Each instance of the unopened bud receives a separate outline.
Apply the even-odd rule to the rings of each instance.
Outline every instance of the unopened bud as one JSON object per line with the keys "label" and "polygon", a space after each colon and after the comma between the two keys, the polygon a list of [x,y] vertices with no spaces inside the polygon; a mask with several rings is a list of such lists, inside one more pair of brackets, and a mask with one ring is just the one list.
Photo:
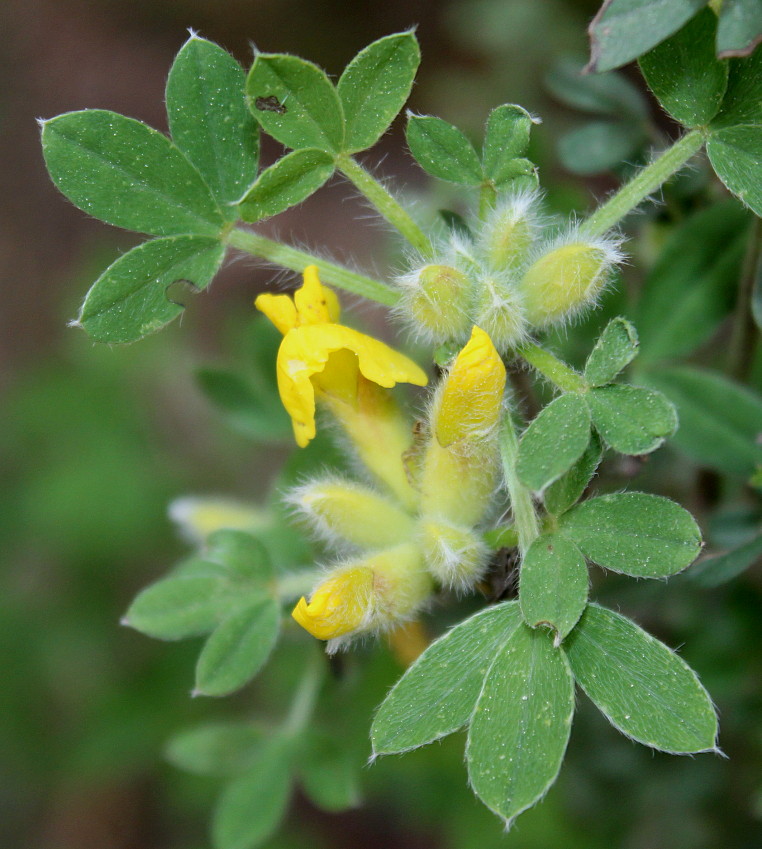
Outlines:
{"label": "unopened bud", "polygon": [[458,590],[466,590],[472,587],[482,576],[488,564],[490,552],[488,548],[477,535],[468,529],[438,520],[425,520],[421,523],[419,540],[426,562],[427,567],[441,585]]}
{"label": "unopened bud", "polygon": [[460,270],[449,265],[433,264],[425,266],[409,275],[403,281],[406,288],[404,303],[416,325],[421,327],[435,338],[440,339],[463,336],[471,326],[468,314],[471,298],[472,284],[468,276]]}
{"label": "unopened bud", "polygon": [[319,534],[334,541],[338,540],[365,549],[385,548],[403,542],[411,537],[413,529],[413,520],[408,514],[390,500],[369,488],[356,483],[334,479],[310,482],[299,487],[290,495],[289,500],[306,518]]}
{"label": "unopened bud", "polygon": [[607,281],[609,272],[613,265],[621,260],[621,256],[613,245],[603,241],[599,243],[578,241],[565,244],[548,251],[530,266],[518,287],[523,295],[526,317],[531,324],[541,326],[563,319],[593,303]]}
{"label": "unopened bud", "polygon": [[508,282],[491,275],[485,275],[480,281],[480,290],[476,313],[474,317],[475,323],[488,334],[497,350],[504,352],[517,345],[526,337],[527,328],[521,299],[517,292]]}
{"label": "unopened bud", "polygon": [[493,211],[484,227],[481,237],[482,250],[490,267],[498,271],[516,268],[525,261],[539,230],[536,208],[539,199],[536,193],[525,193],[513,198]]}

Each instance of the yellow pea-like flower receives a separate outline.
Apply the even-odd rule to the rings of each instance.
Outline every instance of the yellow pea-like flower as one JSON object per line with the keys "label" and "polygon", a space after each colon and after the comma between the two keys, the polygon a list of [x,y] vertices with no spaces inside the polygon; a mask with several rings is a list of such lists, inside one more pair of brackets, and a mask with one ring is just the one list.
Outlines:
{"label": "yellow pea-like flower", "polygon": [[292,299],[285,295],[262,294],[257,298],[255,304],[284,335],[278,354],[276,367],[279,391],[284,406],[291,417],[297,444],[304,448],[315,435],[315,400],[316,390],[355,405],[359,392],[358,385],[363,379],[387,389],[402,381],[422,386],[427,383],[427,376],[414,362],[378,340],[338,323],[340,308],[335,294],[320,283],[316,266],[309,266],[304,273],[304,283]]}
{"label": "yellow pea-like flower", "polygon": [[370,610],[373,587],[373,570],[366,566],[343,570],[324,581],[313,594],[309,602],[303,597],[299,600],[291,615],[301,626],[316,638],[323,640],[338,638],[359,629]]}

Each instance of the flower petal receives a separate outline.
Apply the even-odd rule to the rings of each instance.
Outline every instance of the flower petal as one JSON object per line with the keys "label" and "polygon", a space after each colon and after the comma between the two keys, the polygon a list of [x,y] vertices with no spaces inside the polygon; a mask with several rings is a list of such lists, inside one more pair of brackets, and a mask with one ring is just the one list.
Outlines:
{"label": "flower petal", "polygon": [[312,265],[305,268],[303,275],[303,284],[294,294],[299,326],[332,323],[338,321],[340,310],[338,299],[333,291],[322,285],[319,279],[317,266]]}
{"label": "flower petal", "polygon": [[445,447],[467,437],[487,433],[498,423],[506,380],[505,367],[489,336],[478,327],[474,327],[469,341],[458,355],[447,377],[434,420],[436,436],[439,443]]}
{"label": "flower petal", "polygon": [[292,617],[306,630],[318,639],[327,640],[342,636],[359,628],[370,609],[374,578],[372,569],[367,567],[358,567],[343,570],[324,581],[313,594],[309,602],[302,597],[292,612]]}
{"label": "flower petal", "polygon": [[294,302],[290,296],[283,294],[275,295],[268,293],[258,295],[255,301],[255,307],[267,316],[276,327],[284,336],[289,331],[297,326],[297,312]]}

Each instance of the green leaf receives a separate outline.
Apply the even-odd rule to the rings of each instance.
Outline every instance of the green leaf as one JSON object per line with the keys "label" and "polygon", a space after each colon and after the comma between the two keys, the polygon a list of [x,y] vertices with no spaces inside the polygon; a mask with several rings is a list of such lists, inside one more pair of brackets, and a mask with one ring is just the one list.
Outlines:
{"label": "green leaf", "polygon": [[602,120],[590,122],[563,135],[559,141],[558,147],[559,157],[563,166],[572,173],[584,175],[592,175],[620,167],[623,161],[631,159],[645,142],[644,128],[631,122]]}
{"label": "green leaf", "polygon": [[584,556],[576,545],[557,533],[546,533],[535,539],[526,553],[520,572],[520,601],[522,613],[526,623],[532,627],[548,624],[556,633],[555,644],[559,645],[578,621],[587,603],[589,584],[588,571]]}
{"label": "green leaf", "polygon": [[748,215],[735,200],[729,199],[710,206],[693,215],[673,231],[658,260],[646,279],[636,314],[641,344],[641,363],[647,363],[685,355],[693,350],[709,336],[732,308],[736,298],[741,261],[747,235]]}
{"label": "green leaf", "polygon": [[338,94],[342,104],[346,123],[344,151],[352,153],[363,150],[373,145],[388,128],[407,100],[420,62],[420,50],[414,33],[410,31],[394,34],[377,40],[357,54],[344,71],[337,85]]}
{"label": "green leaf", "polygon": [[576,680],[612,724],[625,735],[653,748],[672,753],[691,753],[716,750],[717,719],[710,697],[690,667],[667,647],[624,617],[595,604],[590,604],[564,646]]}
{"label": "green leaf", "polygon": [[762,216],[762,171],[759,166],[762,161],[762,125],[743,125],[718,129],[711,133],[707,142],[707,154],[715,171],[726,187],[759,216]]}
{"label": "green leaf", "polygon": [[729,61],[729,74],[727,88],[720,112],[712,123],[711,128],[727,127],[746,124],[762,125],[762,52],[757,51],[747,59],[733,59]]}
{"label": "green leaf", "polygon": [[692,563],[701,550],[701,533],[691,514],[679,505],[664,497],[637,492],[601,496],[584,502],[563,515],[560,520],[561,531],[575,543],[590,560],[605,568],[636,577],[652,578],[665,577],[679,572]]}
{"label": "green leaf", "polygon": [[711,9],[703,9],[673,36],[660,44],[640,59],[640,68],[650,88],[664,109],[679,122],[690,128],[705,125],[718,113],[727,86],[728,76],[728,63],[715,57],[715,36],[717,28],[717,17]]}
{"label": "green leaf", "polygon": [[64,114],[42,124],[42,146],[47,168],[55,184],[70,201],[88,214],[119,227],[155,235],[197,234],[215,237],[224,224],[223,215],[199,173],[165,136],[138,121],[104,110],[86,110]]}
{"label": "green leaf", "polygon": [[750,307],[752,316],[758,328],[762,329],[762,257],[761,257],[754,272],[755,277],[752,290]]}
{"label": "green leaf", "polygon": [[586,396],[594,425],[605,442],[613,449],[623,454],[638,455],[649,453],[657,449],[677,428],[677,417],[674,407],[661,393],[642,387],[615,384],[592,389]]}
{"label": "green leaf", "polygon": [[467,185],[478,185],[485,179],[480,161],[472,144],[458,128],[437,117],[409,114],[406,135],[408,146],[416,161],[431,175],[450,182]]}
{"label": "green leaf", "polygon": [[200,775],[219,776],[233,775],[247,770],[257,758],[269,732],[265,729],[251,723],[211,723],[194,726],[176,734],[168,742],[165,753],[167,760],[180,769]]}
{"label": "green leaf", "polygon": [[696,564],[687,575],[699,585],[706,587],[716,587],[733,580],[762,559],[762,533],[749,541],[732,550],[720,555],[703,559]]}
{"label": "green leaf", "polygon": [[576,503],[583,494],[595,473],[601,460],[602,454],[602,448],[600,438],[594,433],[586,450],[569,471],[548,487],[543,494],[543,499],[546,510],[552,515],[558,516]]}
{"label": "green leaf", "polygon": [[196,671],[195,695],[224,696],[236,691],[250,681],[266,662],[278,638],[280,623],[280,611],[278,603],[273,599],[258,601],[231,614],[211,634],[199,655]]}
{"label": "green leaf", "polygon": [[292,432],[290,419],[281,404],[276,393],[263,391],[262,387],[254,387],[249,380],[235,372],[214,368],[201,368],[195,374],[196,382],[206,398],[223,414],[228,424],[233,430],[261,442],[280,442],[289,439]]}
{"label": "green leaf", "polygon": [[317,149],[306,148],[294,151],[281,158],[262,172],[240,201],[240,213],[243,220],[251,222],[273,216],[303,201],[319,189],[332,175],[335,168],[333,159],[329,154]]}
{"label": "green leaf", "polygon": [[176,57],[169,74],[166,89],[166,101],[169,126],[175,144],[197,168],[219,201],[224,204],[236,201],[256,176],[258,159],[258,126],[247,109],[244,95],[245,77],[243,70],[233,57],[219,46],[192,33]]}
{"label": "green leaf", "polygon": [[214,849],[254,849],[262,844],[275,832],[286,810],[291,790],[291,759],[287,741],[280,737],[275,737],[262,749],[254,767],[247,773],[228,784],[221,795],[214,812],[212,826],[212,838]]}
{"label": "green leaf", "polygon": [[296,149],[315,148],[331,153],[340,152],[344,137],[344,120],[338,94],[325,72],[312,63],[291,55],[259,53],[256,57],[247,80],[246,89],[249,108],[266,132],[286,146]]}
{"label": "green leaf", "polygon": [[499,177],[495,182],[495,188],[499,190],[510,189],[514,191],[529,190],[535,190],[539,185],[538,167],[528,159],[517,158],[509,161],[502,166]]}
{"label": "green leaf", "polygon": [[520,440],[516,468],[520,479],[533,490],[539,491],[568,471],[587,448],[590,438],[590,414],[583,398],[575,392],[559,396],[543,409],[526,430]]}
{"label": "green leaf", "polygon": [[545,83],[550,92],[563,103],[577,110],[617,118],[628,118],[640,123],[648,118],[649,108],[646,99],[637,87],[621,74],[612,72],[593,74],[586,73],[583,65],[574,60],[562,58],[555,63],[545,78]]}
{"label": "green leaf", "polygon": [[590,25],[591,55],[590,70],[599,72],[613,69],[633,60],[673,34],[700,9],[707,4],[708,0],[606,0]]}
{"label": "green leaf", "polygon": [[732,381],[720,374],[698,368],[685,366],[659,370],[648,375],[649,382],[662,390],[675,404],[679,413],[681,425],[673,442],[696,461],[725,473],[749,476],[762,460],[762,445],[759,441],[759,434],[762,429],[762,399],[759,394]]}
{"label": "green leaf", "polygon": [[206,542],[205,557],[224,566],[229,576],[234,580],[242,580],[257,587],[264,587],[274,578],[274,571],[265,546],[255,537],[245,531],[232,529],[221,529],[210,534]]}
{"label": "green leaf", "polygon": [[470,724],[466,753],[470,784],[477,796],[509,826],[515,817],[538,801],[555,781],[561,765],[568,740],[574,711],[574,682],[565,656],[560,649],[554,647],[548,634],[522,625],[507,640],[491,665]]}
{"label": "green leaf", "polygon": [[515,160],[523,156],[527,149],[533,120],[530,114],[520,106],[507,104],[494,109],[490,112],[487,122],[482,153],[483,173],[498,186],[515,178]]}
{"label": "green leaf", "polygon": [[520,624],[521,616],[517,602],[508,602],[479,612],[456,626],[429,646],[423,654],[411,665],[380,706],[371,727],[371,738],[374,755],[399,753],[422,746],[456,731],[468,722],[481,689],[483,680],[497,650]]}
{"label": "green leaf", "polygon": [[724,0],[720,9],[717,33],[717,52],[721,57],[749,55],[762,40],[762,5],[756,0]]}
{"label": "green leaf", "polygon": [[117,259],[95,282],[86,296],[77,321],[93,339],[104,342],[121,343],[133,342],[160,329],[182,312],[184,308],[181,304],[170,299],[169,287],[180,281],[197,290],[204,289],[210,282],[224,258],[225,248],[220,242],[209,238],[188,235],[155,239],[139,245]]}
{"label": "green leaf", "polygon": [[600,386],[612,382],[625,367],[637,356],[639,345],[638,336],[634,326],[628,321],[620,316],[611,320],[597,341],[587,361],[584,371],[584,379],[593,386]]}
{"label": "green leaf", "polygon": [[135,599],[122,620],[124,624],[152,637],[165,640],[176,640],[207,633],[213,630],[219,621],[228,599],[224,591],[224,585],[220,578],[209,575],[191,575],[166,578],[147,587]]}
{"label": "green leaf", "polygon": [[316,806],[328,812],[338,812],[359,806],[361,799],[356,769],[351,750],[347,749],[345,742],[319,732],[311,731],[307,736],[300,753],[298,767],[303,787],[307,795]]}

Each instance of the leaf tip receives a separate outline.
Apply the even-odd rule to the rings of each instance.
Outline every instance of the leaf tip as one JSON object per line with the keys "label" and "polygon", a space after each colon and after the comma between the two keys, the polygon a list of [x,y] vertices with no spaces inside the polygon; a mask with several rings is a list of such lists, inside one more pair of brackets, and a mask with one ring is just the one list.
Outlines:
{"label": "leaf tip", "polygon": [[194,687],[191,691],[189,696],[193,699],[206,695],[202,690],[197,687]]}
{"label": "leaf tip", "polygon": [[197,30],[192,27],[188,27],[187,30],[188,34],[188,38],[186,43],[195,40],[202,40]]}
{"label": "leaf tip", "polygon": [[119,625],[121,626],[128,627],[132,627],[132,625],[127,614],[119,619]]}

